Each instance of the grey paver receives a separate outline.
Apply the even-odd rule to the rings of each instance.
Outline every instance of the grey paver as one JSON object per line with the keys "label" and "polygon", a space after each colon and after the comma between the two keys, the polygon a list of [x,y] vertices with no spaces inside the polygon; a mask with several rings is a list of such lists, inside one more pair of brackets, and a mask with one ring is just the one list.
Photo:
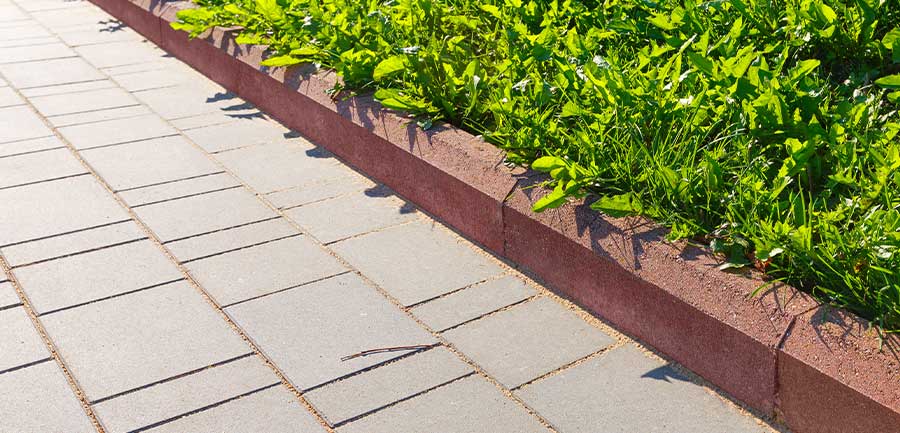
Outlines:
{"label": "grey paver", "polygon": [[165,87],[169,87],[197,80],[197,78],[180,71],[169,68],[144,71],[116,75],[112,78],[129,92],[135,92],[145,90]]}
{"label": "grey paver", "polygon": [[235,187],[241,185],[234,178],[226,173],[218,173],[157,185],[128,190],[119,192],[120,197],[130,206],[137,206],[209,192]]}
{"label": "grey paver", "polygon": [[472,368],[447,349],[438,347],[363,373],[314,390],[304,395],[307,399],[326,419],[332,425],[338,424],[439,386],[473,372]]}
{"label": "grey paver", "polygon": [[28,16],[21,11],[17,7],[10,5],[8,6],[0,4],[0,23],[4,23],[5,26],[6,23],[24,20],[28,19]]}
{"label": "grey paver", "polygon": [[192,83],[171,87],[135,92],[134,95],[165,119],[174,119],[214,112],[226,111],[230,114],[237,115],[253,110],[246,102],[227,92],[222,88],[207,81],[199,83]]}
{"label": "grey paver", "polygon": [[58,9],[63,9],[81,7],[85,6],[83,0],[27,0],[29,1],[18,2],[19,6],[26,10],[26,11],[33,12]]}
{"label": "grey paver", "polygon": [[37,38],[49,37],[53,35],[36,22],[31,20],[27,20],[15,25],[6,24],[0,28],[0,41],[25,40]]}
{"label": "grey paver", "polygon": [[434,338],[401,312],[355,274],[350,273],[229,307],[226,311],[286,375],[293,384],[302,390],[310,388],[404,354],[409,351],[395,351],[364,356],[342,361],[342,357],[373,349],[435,343]]}
{"label": "grey paver", "polygon": [[266,386],[280,383],[278,378],[257,356],[249,356],[145,389],[101,402],[95,405],[94,410],[109,432],[129,432],[197,410],[253,391]]}
{"label": "grey paver", "polygon": [[152,113],[149,109],[141,105],[135,105],[95,111],[90,111],[50,117],[47,120],[56,128],[80,124],[133,117],[150,114]]}
{"label": "grey paver", "polygon": [[243,148],[215,155],[217,159],[250,186],[261,193],[266,193],[289,188],[301,184],[334,178],[345,177],[350,169],[342,165],[332,156],[302,140],[295,139]]}
{"label": "grey paver", "polygon": [[250,349],[197,292],[184,281],[171,284],[55,313],[42,318],[45,327],[71,371],[83,388],[88,399],[92,401],[201,368],[248,353]]}
{"label": "grey paver", "polygon": [[215,125],[222,125],[237,122],[251,122],[270,121],[269,116],[255,108],[245,108],[237,102],[230,104],[236,108],[241,108],[238,112],[227,110],[220,110],[203,113],[175,119],[171,119],[171,123],[177,128],[184,131]]}
{"label": "grey paver", "polygon": [[54,136],[49,136],[40,138],[6,143],[0,143],[0,157],[4,157],[31,152],[65,147],[64,143]]}
{"label": "grey paver", "polygon": [[[258,119],[238,120],[227,123],[208,126],[187,130],[185,134],[209,152],[219,152],[230,149],[249,146],[261,143],[283,141],[290,130],[273,121]],[[223,155],[223,161],[228,161],[227,156]]]}
{"label": "grey paver", "polygon": [[474,251],[473,246],[467,242],[454,237],[445,228],[423,221],[403,225],[339,242],[331,245],[335,251],[405,305],[411,305],[475,283],[502,272],[501,268],[488,258]]}
{"label": "grey paver", "polygon": [[616,342],[611,337],[587,323],[571,311],[549,298],[539,298],[448,331],[444,335],[447,340],[505,386],[514,388],[604,348]]}
{"label": "grey paver", "polygon": [[81,152],[82,156],[113,189],[117,191],[220,172],[221,168],[216,165],[204,154],[181,136],[171,136],[112,146],[86,150]]}
{"label": "grey paver", "polygon": [[51,36],[47,37],[41,37],[28,39],[6,40],[7,41],[0,40],[0,47],[19,47],[28,46],[49,44],[53,44],[59,42],[58,38]]}
{"label": "grey paver", "polygon": [[0,310],[0,372],[48,358],[50,354],[28,315],[23,307]]}
{"label": "grey paver", "polygon": [[94,24],[103,21],[115,20],[114,18],[104,12],[97,7],[93,7],[87,4],[83,4],[76,7],[36,12],[31,13],[32,17],[55,32],[58,32],[66,27],[84,24]]}
{"label": "grey paver", "polygon": [[108,88],[99,90],[34,97],[29,100],[43,116],[57,116],[67,114],[121,107],[131,105],[137,105],[138,101],[125,91],[117,88]]}
{"label": "grey paver", "polygon": [[[81,58],[66,58],[60,59],[11,64],[0,64],[0,72],[16,87],[20,89],[35,87],[56,85],[97,80],[105,78],[102,74]],[[58,73],[66,70],[65,74]]]}
{"label": "grey paver", "polygon": [[352,171],[348,171],[346,176],[307,183],[290,189],[270,193],[266,195],[267,200],[280,209],[294,207],[350,193],[372,188],[376,186],[374,182]]}
{"label": "grey paver", "polygon": [[23,289],[31,301],[35,311],[39,314],[81,304],[119,294],[164,283],[183,278],[181,272],[149,241],[144,240],[67,257],[14,270]]}
{"label": "grey paver", "polygon": [[0,227],[16,227],[16,230],[0,230],[0,246],[50,236],[125,220],[129,218],[127,213],[109,196],[107,191],[90,176],[79,176],[60,180],[29,185],[0,191],[0,203],[8,204],[0,215]]}
{"label": "grey paver", "polygon": [[283,218],[278,218],[220,231],[202,236],[193,237],[165,244],[174,256],[183,262],[241,248],[290,236],[300,233]]}
{"label": "grey paver", "polygon": [[649,358],[632,345],[628,345],[528,386],[517,395],[544,417],[562,433],[622,432],[675,433],[764,432],[768,430],[724,403],[699,386],[692,383],[669,366]]}
{"label": "grey paver", "polygon": [[230,189],[211,193],[144,206],[134,209],[135,213],[165,242],[264,220],[277,215],[257,200],[255,196],[243,189]]}
{"label": "grey paver", "polygon": [[4,309],[21,304],[21,302],[13,287],[11,282],[7,281],[0,281],[0,309]]}
{"label": "grey paver", "polygon": [[221,305],[226,305],[296,286],[347,271],[340,263],[305,236],[296,236],[219,255],[191,262],[185,265],[197,280],[213,297]]}
{"label": "grey paver", "polygon": [[270,433],[292,433],[296,432],[309,433],[324,432],[325,430],[307,410],[298,402],[294,396],[283,387],[277,386],[232,401],[158,427],[147,431],[155,433],[181,433],[185,432],[200,433],[240,432],[263,431]]}
{"label": "grey paver", "polygon": [[[104,89],[115,87],[115,83],[107,79],[94,79],[96,80],[76,82],[65,84],[58,84],[27,88],[20,90],[23,95],[28,98],[59,94],[80,92]],[[88,69],[91,66],[87,65]]]}
{"label": "grey paver", "polygon": [[11,266],[18,266],[48,259],[61,257],[77,253],[144,238],[145,235],[133,221],[124,222],[52,237],[25,243],[0,248],[0,252]]}
{"label": "grey paver", "polygon": [[83,29],[70,29],[71,31],[62,32],[57,36],[68,45],[72,47],[78,47],[83,45],[115,42],[140,41],[144,38],[130,29],[124,28],[112,31],[98,31],[98,25],[87,26]]}
{"label": "grey paver", "polygon": [[62,127],[57,130],[77,149],[82,149],[120,143],[150,139],[177,134],[176,130],[154,115],[141,116]]}
{"label": "grey paver", "polygon": [[474,433],[478,432],[511,433],[548,432],[543,426],[523,408],[519,407],[488,382],[478,376],[470,376],[442,387],[410,400],[405,401],[342,427],[336,430],[341,433],[384,433],[409,432]]}
{"label": "grey paver", "polygon": [[477,318],[484,315],[536,295],[537,291],[520,279],[513,276],[506,276],[499,279],[491,280],[412,308],[411,311],[416,317],[436,331],[440,331]]}
{"label": "grey paver", "polygon": [[87,416],[58,366],[51,361],[0,375],[0,418],[3,430],[11,432],[51,432],[84,433],[96,431]]}
{"label": "grey paver", "polygon": [[49,44],[12,47],[0,48],[0,63],[13,63],[62,58],[69,57],[73,57],[77,54],[61,42]]}
{"label": "grey paver", "polygon": [[98,68],[102,68],[154,61],[165,55],[165,53],[149,43],[138,41],[126,41],[124,42],[113,42],[100,44],[80,46],[74,49],[79,55]]}
{"label": "grey paver", "polygon": [[25,101],[10,87],[0,87],[0,108],[15,106],[25,104]]}
{"label": "grey paver", "polygon": [[3,158],[0,158],[0,188],[62,178],[87,173],[85,168],[72,154],[68,149],[57,149]]}
{"label": "grey paver", "polygon": [[362,192],[355,193],[302,206],[287,211],[286,215],[292,219],[323,243],[329,243],[386,227],[418,219],[420,214],[413,205],[393,196],[371,197]]}
{"label": "grey paver", "polygon": [[46,126],[37,115],[26,106],[12,106],[14,107],[0,108],[0,143],[31,139],[43,137],[51,135],[51,131]]}

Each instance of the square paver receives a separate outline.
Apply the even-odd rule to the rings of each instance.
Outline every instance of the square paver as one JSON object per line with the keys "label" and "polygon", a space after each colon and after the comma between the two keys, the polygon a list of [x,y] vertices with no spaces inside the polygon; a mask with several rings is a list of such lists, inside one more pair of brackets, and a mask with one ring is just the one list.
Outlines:
{"label": "square paver", "polygon": [[[50,354],[28,315],[23,307],[0,310],[0,375],[5,371],[44,359],[49,358]],[[2,420],[0,420],[0,427],[2,427]]]}
{"label": "square paver", "polygon": [[349,273],[233,306],[225,310],[260,348],[278,365],[292,383],[302,391],[410,352],[401,350],[358,357],[346,360],[340,359],[367,350],[412,345],[433,344],[435,339],[355,274]]}
{"label": "square paver", "polygon": [[446,348],[438,347],[397,361],[314,390],[304,395],[307,399],[326,419],[332,425],[339,424],[399,401],[405,399],[473,373],[473,369]]}
{"label": "square paver", "polygon": [[503,433],[548,432],[536,419],[480,376],[470,376],[444,386],[412,399],[402,402],[354,422],[348,424],[336,430],[341,433],[381,433],[414,432],[469,433],[480,432]]}
{"label": "square paver", "polygon": [[264,205],[252,194],[242,188],[220,191],[144,206],[134,209],[135,213],[165,242],[176,240],[269,219],[278,216],[273,211]]}
{"label": "square paver", "polygon": [[128,432],[141,429],[152,424],[182,416],[187,413],[269,386],[280,383],[278,377],[257,356],[249,356],[197,372],[193,374],[138,391],[95,404],[94,409],[108,431],[115,432]]}
{"label": "square paver", "polygon": [[[89,81],[104,79],[106,77],[81,58],[69,58],[41,61],[0,65],[0,72],[16,87],[20,89]],[[63,75],[58,71],[66,71]]]}
{"label": "square paver", "polygon": [[41,120],[37,115],[26,106],[12,106],[14,107],[0,108],[0,143],[44,137],[53,134]]}
{"label": "square paver", "polygon": [[247,353],[251,350],[196,290],[183,281],[55,313],[42,318],[45,327],[74,376],[82,386],[88,399],[93,401],[224,361]]}
{"label": "square paver", "polygon": [[67,257],[20,268],[14,270],[23,289],[31,301],[36,313],[41,314],[78,305],[120,294],[181,279],[183,276],[176,266],[155,246],[149,241],[144,240]]}
{"label": "square paver", "polygon": [[97,44],[80,46],[74,49],[79,55],[98,68],[102,68],[155,61],[167,54],[149,42],[137,41],[125,41],[123,42],[112,42]]}
{"label": "square paver", "polygon": [[240,187],[240,183],[227,173],[222,172],[217,174],[205,175],[157,185],[153,185],[119,192],[119,196],[130,206],[140,206],[180,198],[233,188]]}
{"label": "square paver", "polygon": [[56,43],[26,46],[8,47],[0,48],[0,63],[14,63],[53,59],[69,57],[75,57],[77,54],[64,44],[57,42]]}
{"label": "square paver", "polygon": [[[186,130],[185,134],[209,152],[216,152],[270,142],[285,141],[285,135],[291,133],[288,129],[274,121],[259,119],[250,119],[248,120],[233,120],[227,123],[208,126]],[[229,161],[226,157],[223,161]]]}
{"label": "square paver", "polygon": [[526,299],[537,294],[536,290],[520,279],[512,276],[507,276],[485,282],[414,307],[410,310],[415,316],[436,331],[441,331],[475,319],[482,316]]}
{"label": "square paver", "polygon": [[81,153],[83,157],[114,190],[118,191],[205,175],[223,171],[213,161],[181,136],[171,136],[112,146],[86,150]]}
{"label": "square paver", "polygon": [[0,188],[4,188],[73,176],[87,173],[87,169],[75,158],[69,150],[65,148],[0,158]]}
{"label": "square paver", "polygon": [[177,131],[155,115],[147,115],[135,117],[69,126],[57,129],[76,149],[84,149],[114,144],[130,142],[173,135],[177,134]]}
{"label": "square paver", "polygon": [[0,203],[8,204],[0,214],[0,227],[16,227],[16,230],[0,230],[0,246],[51,236],[129,219],[128,215],[98,182],[90,176],[79,176],[70,178],[3,190],[0,190]]}
{"label": "square paver", "polygon": [[263,431],[267,433],[293,433],[297,432],[308,433],[325,432],[324,428],[318,423],[315,417],[302,406],[293,394],[283,387],[276,386],[174,421],[146,431],[154,433],[181,433],[185,432],[200,433],[240,432]]}
{"label": "square paver", "polygon": [[9,156],[38,151],[51,149],[64,148],[66,145],[55,136],[48,136],[48,137],[4,143],[0,143],[0,158]]}
{"label": "square paver", "polygon": [[298,235],[298,231],[283,218],[278,218],[233,228],[169,243],[165,245],[176,258],[184,262],[210,256],[228,251],[232,251],[258,244]]}
{"label": "square paver", "polygon": [[190,262],[186,266],[197,280],[214,298],[221,305],[226,305],[296,286],[343,272],[348,270],[334,258],[305,236],[296,236]]}
{"label": "square paver", "polygon": [[444,335],[453,345],[506,387],[514,388],[602,349],[614,343],[614,339],[586,322],[573,312],[550,298],[539,298],[448,331]]}
{"label": "square paver", "polygon": [[67,93],[29,98],[30,101],[43,116],[57,116],[67,114],[89,111],[101,110],[138,104],[137,100],[124,90],[116,88],[109,88],[100,90],[72,93]]}
{"label": "square paver", "polygon": [[11,282],[7,281],[0,281],[0,310],[5,309],[16,306],[21,304],[21,301],[16,293],[14,288]]}
{"label": "square paver", "polygon": [[54,362],[50,361],[29,367],[0,375],[0,430],[12,432],[51,432],[84,433],[96,431],[59,367]]}
{"label": "square paver", "polygon": [[352,171],[348,171],[347,176],[340,177],[307,183],[297,187],[267,194],[266,199],[281,210],[302,205],[376,187],[374,182]]}
{"label": "square paver", "polygon": [[476,250],[473,245],[450,234],[448,230],[430,221],[422,221],[395,227],[353,238],[333,244],[332,248],[341,256],[405,305],[412,305],[444,294],[502,273],[502,269],[492,260]]}
{"label": "square paver", "polygon": [[49,117],[47,120],[56,128],[81,124],[134,117],[148,115],[152,113],[149,109],[141,105],[133,105],[96,111],[89,111]]}
{"label": "square paver", "polygon": [[217,159],[250,186],[261,193],[266,193],[289,188],[301,184],[328,179],[345,177],[350,170],[331,155],[301,140],[284,140],[279,142],[260,145],[235,150],[215,155]]}
{"label": "square paver", "polygon": [[666,364],[650,358],[633,345],[627,345],[535,383],[517,393],[525,402],[543,416],[561,432],[570,433],[616,432],[681,433],[716,433],[723,432],[746,433],[760,433],[770,431],[728,405],[700,386],[693,383]]}
{"label": "square paver", "polygon": [[[379,229],[419,219],[420,214],[413,205],[388,194],[374,196],[361,192],[322,201],[287,210],[286,215],[292,219],[323,243],[330,243]],[[387,189],[381,188],[381,192]]]}
{"label": "square paver", "polygon": [[208,79],[197,83],[192,83],[171,87],[147,90],[133,93],[136,97],[165,119],[169,120],[223,111],[229,114],[236,115],[254,111],[252,105],[238,98],[233,94],[227,92],[222,88],[208,81]]}
{"label": "square paver", "polygon": [[146,236],[134,222],[130,221],[95,228],[0,248],[0,252],[12,267],[33,263],[39,261],[66,256],[81,252],[146,238]]}

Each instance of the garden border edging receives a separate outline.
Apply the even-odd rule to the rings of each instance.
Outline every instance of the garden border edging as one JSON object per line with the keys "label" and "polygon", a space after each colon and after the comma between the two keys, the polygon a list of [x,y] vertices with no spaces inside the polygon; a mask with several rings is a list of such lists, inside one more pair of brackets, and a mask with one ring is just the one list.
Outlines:
{"label": "garden border edging", "polygon": [[531,213],[531,205],[546,192],[540,188],[528,188],[542,181],[541,175],[502,165],[504,152],[454,127],[442,125],[424,132],[406,117],[385,109],[367,95],[334,101],[324,92],[336,83],[334,75],[300,67],[271,69],[258,66],[266,54],[262,47],[236,45],[232,32],[218,28],[195,40],[169,26],[178,10],[192,6],[186,2],[161,2],[157,0],[90,0],[176,57],[377,180],[488,249],[535,274],[561,294],[655,348],[763,414],[777,417],[798,433],[900,432],[900,358],[897,354],[900,338],[888,337],[882,351],[868,323],[850,313],[818,305],[810,297],[787,286],[775,287],[756,299],[745,298],[762,282],[717,271],[716,260],[700,249],[676,247],[663,241],[663,231],[641,219],[610,219],[574,202],[541,214]]}

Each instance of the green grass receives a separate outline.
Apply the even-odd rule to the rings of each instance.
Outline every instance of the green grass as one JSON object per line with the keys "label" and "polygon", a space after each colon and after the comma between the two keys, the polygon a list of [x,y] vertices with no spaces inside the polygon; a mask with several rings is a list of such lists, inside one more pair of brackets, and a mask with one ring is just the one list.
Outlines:
{"label": "green grass", "polygon": [[728,259],[724,267],[756,267],[823,300],[858,312],[888,331],[900,329],[900,137],[900,0],[659,0],[558,1],[509,0],[196,0],[201,8],[180,13],[175,27],[197,34],[213,25],[244,26],[238,42],[269,45],[276,55],[265,62],[272,67],[312,62],[337,71],[343,79],[342,90],[373,91],[384,106],[414,113],[424,128],[442,120],[462,127],[507,150],[509,161],[550,173],[552,192],[535,206],[538,211],[592,195],[594,208],[613,216],[643,214],[671,228],[670,237],[703,242]]}

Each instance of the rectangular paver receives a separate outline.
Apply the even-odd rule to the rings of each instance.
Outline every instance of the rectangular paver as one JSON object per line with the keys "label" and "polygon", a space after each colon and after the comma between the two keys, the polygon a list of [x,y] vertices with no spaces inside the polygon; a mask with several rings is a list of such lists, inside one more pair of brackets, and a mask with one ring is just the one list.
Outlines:
{"label": "rectangular paver", "polygon": [[281,369],[292,383],[300,389],[307,389],[402,355],[410,351],[406,350],[375,354],[346,360],[340,359],[369,349],[427,344],[433,344],[436,340],[355,274],[342,275],[233,306],[225,309],[250,337]]}
{"label": "rectangular paver", "polygon": [[548,432],[543,426],[523,408],[505,396],[491,384],[479,376],[469,376],[410,400],[405,401],[349,424],[336,430],[341,433],[381,433],[414,432],[468,433],[482,432],[501,433],[517,433]]}
{"label": "rectangular paver", "polygon": [[267,200],[280,209],[285,209],[336,197],[350,193],[374,188],[376,184],[363,176],[349,170],[346,176],[311,182],[285,190],[270,193],[266,195]]}
{"label": "rectangular paver", "polygon": [[67,257],[14,270],[23,289],[31,301],[36,312],[40,314],[164,283],[183,278],[182,274],[160,250],[149,241],[144,240]]}
{"label": "rectangular paver", "polygon": [[71,57],[73,57],[77,54],[64,44],[58,43],[0,48],[0,63],[14,63],[53,59]]}
{"label": "rectangular paver", "polygon": [[55,32],[59,32],[62,28],[85,24],[94,24],[103,21],[110,21],[115,19],[101,10],[88,4],[82,4],[76,7],[35,12],[31,13],[32,17]]}
{"label": "rectangular paver", "polygon": [[420,214],[413,205],[392,195],[384,186],[380,188],[351,194],[306,205],[288,210],[285,214],[292,219],[323,243],[329,243],[383,228],[419,219]]}
{"label": "rectangular paver", "polygon": [[14,107],[0,108],[0,143],[31,139],[43,137],[51,135],[51,131],[29,107],[25,106],[12,106]]}
{"label": "rectangular paver", "polygon": [[537,291],[515,276],[506,276],[501,278],[482,283],[414,307],[410,310],[416,317],[436,331],[441,331],[471,320],[536,295]]}
{"label": "rectangular paver", "polygon": [[98,68],[102,68],[148,62],[154,61],[164,56],[166,53],[148,42],[136,41],[124,41],[90,45],[86,45],[75,48],[75,51],[83,58]]}
{"label": "rectangular paver", "polygon": [[162,184],[143,187],[119,192],[119,196],[130,206],[134,207],[180,198],[184,198],[195,195],[232,188],[240,186],[240,183],[227,173],[222,173],[207,175]]}
{"label": "rectangular paver", "polygon": [[[8,281],[0,281],[0,306],[0,310],[5,309],[16,306],[21,304],[21,301],[16,293],[12,283]],[[0,277],[0,280],[4,279]]]}
{"label": "rectangular paver", "polygon": [[123,88],[130,92],[135,92],[144,90],[175,86],[177,85],[199,81],[200,78],[176,69],[168,68],[135,72],[124,74],[118,74],[112,77]]}
{"label": "rectangular paver", "polygon": [[[84,45],[110,43],[115,42],[140,41],[144,38],[132,30],[125,28],[104,31],[96,29],[99,27],[102,29],[101,25],[92,25],[81,28],[72,28],[68,31],[59,33],[58,36],[61,40],[71,47],[78,47]],[[108,29],[116,28],[106,25]]]}
{"label": "rectangular paver", "polygon": [[296,236],[191,262],[186,265],[190,272],[220,305],[226,305],[296,286],[343,272],[348,270],[334,258],[305,236]]}
{"label": "rectangular paver", "polygon": [[140,105],[129,106],[100,110],[75,113],[50,117],[47,120],[56,128],[81,124],[134,117],[151,114],[150,110],[144,106]]}
{"label": "rectangular paver", "polygon": [[235,250],[249,246],[300,234],[297,230],[282,218],[278,218],[220,231],[206,235],[194,237],[166,244],[166,246],[174,256],[183,262],[213,255],[227,251]]}
{"label": "rectangular paver", "polygon": [[84,433],[96,431],[57,364],[51,361],[0,375],[0,418],[3,430],[11,432],[51,432]]}
{"label": "rectangular paver", "polygon": [[66,145],[55,136],[47,136],[47,137],[18,141],[7,143],[0,143],[0,158],[15,155],[43,150],[62,148]]}
{"label": "rectangular paver", "polygon": [[447,340],[505,386],[514,388],[613,344],[615,340],[550,298],[539,298],[448,331],[444,335]]}
{"label": "rectangular paver", "polygon": [[219,124],[187,130],[185,134],[209,152],[219,152],[231,149],[269,142],[285,141],[285,135],[290,133],[290,130],[274,121],[259,119],[250,119],[248,120],[233,120],[229,123]]}
{"label": "rectangular paver", "polygon": [[76,125],[59,128],[58,130],[76,149],[83,149],[113,144],[144,140],[177,134],[176,130],[154,115],[146,115],[134,117]]}
{"label": "rectangular paver", "polygon": [[137,100],[124,90],[117,88],[109,88],[99,90],[43,96],[30,98],[30,101],[41,114],[48,117],[88,111],[100,110],[138,104]]}
{"label": "rectangular paver", "polygon": [[35,21],[31,20],[27,20],[16,24],[6,24],[0,27],[0,41],[24,40],[38,38],[49,37],[53,35],[50,32],[46,30]]}
{"label": "rectangular paver", "polygon": [[215,112],[226,112],[233,115],[237,115],[253,110],[251,105],[208,81],[199,83],[192,83],[171,87],[147,90],[133,93],[136,97],[165,119],[169,120]]}
{"label": "rectangular paver", "polygon": [[92,401],[224,361],[248,353],[250,349],[193,287],[182,281],[152,289],[95,303],[45,316],[42,320],[50,337],[56,344],[72,373],[81,385],[88,399]]}
{"label": "rectangular paver", "polygon": [[12,88],[7,86],[8,87],[0,87],[0,108],[4,108],[13,106],[24,105],[26,101],[20,97]]}
{"label": "rectangular paver", "polygon": [[0,188],[6,188],[14,186],[74,176],[87,173],[87,169],[76,159],[68,149],[63,148],[15,156],[0,158]]}
{"label": "rectangular paver", "polygon": [[322,180],[345,177],[350,169],[343,165],[330,154],[319,149],[302,140],[294,139],[239,149],[215,155],[217,159],[250,186],[261,193],[265,193],[285,189],[302,184]]}
{"label": "rectangular paver", "polygon": [[755,423],[752,418],[741,415],[737,409],[729,406],[664,363],[650,358],[633,345],[628,345],[573,367],[529,386],[517,394],[562,433],[592,433],[598,431],[628,433],[633,432],[666,433],[676,432],[693,433],[758,433],[771,431]]}
{"label": "rectangular paver", "polygon": [[[0,64],[0,72],[16,87],[21,89],[98,80],[105,78],[102,74],[81,58],[66,58],[60,59],[11,64]],[[59,71],[67,71],[63,75]]]}
{"label": "rectangular paver", "polygon": [[48,259],[57,258],[81,252],[145,238],[146,236],[133,221],[124,222],[52,237],[30,242],[0,248],[0,252],[11,266],[18,266]]}
{"label": "rectangular paver", "polygon": [[314,390],[304,395],[326,419],[331,425],[339,424],[436,387],[457,379],[474,371],[471,367],[445,348],[438,347],[397,361]]}
{"label": "rectangular paver", "polygon": [[[96,79],[88,81],[73,82],[66,84],[57,84],[35,87],[26,88],[20,90],[23,95],[28,98],[43,96],[99,90],[115,87],[115,83],[107,79]],[[89,64],[85,67],[92,69]]]}
{"label": "rectangular paver", "polygon": [[422,221],[387,229],[339,242],[332,246],[335,251],[405,305],[415,304],[483,280],[502,272],[501,268],[489,258],[476,252],[471,244],[451,235],[448,230],[428,221]]}
{"label": "rectangular paver", "polygon": [[18,367],[50,357],[50,354],[28,315],[23,307],[0,310],[0,377],[3,371]]}

